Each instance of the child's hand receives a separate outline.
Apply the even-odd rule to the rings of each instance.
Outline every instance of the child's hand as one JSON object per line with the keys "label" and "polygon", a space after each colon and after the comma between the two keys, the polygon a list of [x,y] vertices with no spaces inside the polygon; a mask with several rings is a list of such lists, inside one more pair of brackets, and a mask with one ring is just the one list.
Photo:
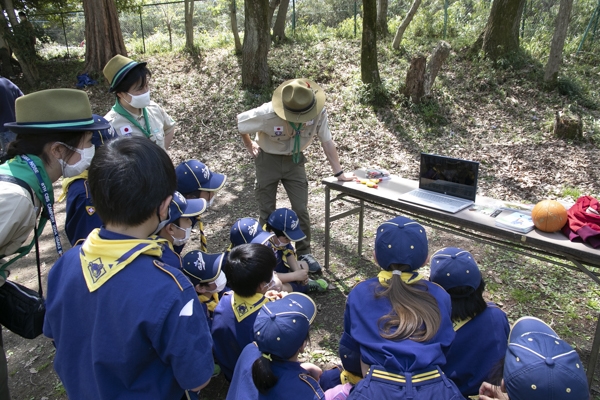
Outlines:
{"label": "child's hand", "polygon": [[307,284],[308,282],[308,269],[301,269],[291,273],[294,277],[294,281],[300,282],[303,284]]}
{"label": "child's hand", "polygon": [[487,382],[483,382],[479,390],[479,400],[510,400],[507,394],[502,392],[499,386],[493,385]]}
{"label": "child's hand", "polygon": [[322,371],[319,367],[314,364],[310,363],[306,362],[308,363],[301,363],[301,367],[305,369],[314,379],[319,380],[321,375],[322,375]]}
{"label": "child's hand", "polygon": [[288,292],[282,291],[270,290],[265,293],[265,297],[266,297],[272,301],[281,299],[286,296],[287,296]]}

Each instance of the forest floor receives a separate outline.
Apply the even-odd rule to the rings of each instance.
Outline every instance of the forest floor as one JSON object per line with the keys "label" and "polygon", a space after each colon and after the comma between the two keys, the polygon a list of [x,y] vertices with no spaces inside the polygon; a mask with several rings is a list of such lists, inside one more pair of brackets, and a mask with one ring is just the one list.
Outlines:
{"label": "forest floor", "polygon": [[[600,196],[600,99],[599,95],[600,67],[598,59],[567,58],[564,68],[566,79],[560,90],[547,91],[542,86],[543,66],[539,61],[523,56],[514,66],[494,67],[487,61],[468,58],[462,48],[453,50],[435,84],[432,99],[420,105],[411,104],[400,94],[412,52],[380,49],[379,66],[384,81],[385,95],[373,93],[360,83],[360,41],[326,39],[313,43],[297,43],[273,47],[269,59],[274,85],[259,92],[244,91],[240,85],[241,59],[226,49],[209,50],[196,58],[175,53],[155,56],[133,55],[135,59],[147,61],[152,72],[151,95],[180,125],[169,152],[175,164],[194,157],[228,176],[228,183],[218,196],[215,207],[203,215],[211,253],[227,249],[229,227],[240,217],[258,217],[258,208],[253,196],[254,168],[252,160],[243,147],[236,129],[236,114],[269,101],[273,89],[285,79],[308,77],[321,84],[326,93],[330,127],[346,172],[367,166],[385,168],[395,175],[416,179],[420,151],[480,161],[479,195],[515,202],[535,203],[543,199],[559,199],[572,202],[580,195]],[[457,246],[473,252],[487,283],[487,298],[499,304],[512,322],[524,315],[534,315],[548,322],[559,334],[577,348],[585,363],[589,356],[600,305],[599,288],[585,275],[428,227],[431,252],[446,246]],[[371,261],[375,226],[390,217],[382,212],[367,211],[363,255],[357,255],[356,238],[358,229],[355,217],[333,223],[330,268],[322,274],[335,288],[314,296],[320,310],[312,329],[310,348],[302,357],[325,367],[338,362],[337,349],[346,295],[357,282],[377,274],[378,267]],[[25,340],[3,329],[9,365],[10,385],[13,399],[67,399],[65,391],[52,367],[53,345],[46,339]],[[314,254],[321,262],[324,258],[324,190],[320,181],[332,174],[320,145],[315,143],[306,151]],[[42,85],[29,89],[22,79],[15,82],[27,93],[41,89],[74,86],[82,61],[50,60],[42,65]],[[551,135],[555,111],[568,109],[582,117],[584,136],[580,141],[563,141]],[[101,84],[86,89],[96,114],[106,114],[114,101],[101,77]],[[13,269],[11,278],[37,288],[33,253]],[[42,240],[44,282],[56,256],[49,224]],[[219,376],[203,392],[202,399],[225,399],[228,384]],[[56,204],[60,227],[64,222],[64,204]],[[277,206],[289,206],[284,191],[280,189]],[[599,371],[591,392],[600,399]],[[195,235],[186,250],[194,249],[198,239]],[[57,196],[61,190],[59,181],[54,187]],[[334,205],[334,212],[344,210],[344,206]]]}

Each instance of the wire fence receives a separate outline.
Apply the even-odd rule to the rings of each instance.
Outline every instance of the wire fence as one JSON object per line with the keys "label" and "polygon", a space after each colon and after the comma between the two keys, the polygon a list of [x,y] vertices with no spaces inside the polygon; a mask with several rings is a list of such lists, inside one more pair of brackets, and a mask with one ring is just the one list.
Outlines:
{"label": "wire fence", "polygon": [[[184,48],[185,42],[184,1],[172,1],[143,5],[132,11],[119,13],[119,22],[127,49],[135,53],[143,53]],[[335,27],[343,23],[351,35],[360,37],[362,0],[319,0],[310,2],[290,0],[286,21],[286,33],[293,34],[314,25]],[[82,57],[85,52],[85,22],[83,10],[70,10],[61,12],[30,14],[29,20],[44,32],[47,44],[37,46],[41,55],[49,58],[64,57]],[[489,10],[491,0],[461,0],[438,2],[424,1],[415,19],[427,20],[431,27],[424,33],[442,37],[456,35],[458,30],[463,29],[465,24],[475,24],[479,30],[486,20],[480,16],[487,14],[482,9]],[[197,0],[194,4],[193,24],[196,41],[220,38],[227,42],[233,42],[228,2],[212,0]],[[554,22],[558,9],[559,0],[526,0],[521,26],[521,36],[523,40],[538,40],[542,42],[552,35]],[[600,0],[590,0],[574,3],[569,29],[570,40],[581,48],[586,31],[588,46],[596,40],[597,17],[600,13]],[[411,4],[405,0],[388,0],[388,19],[398,21],[405,15]],[[244,23],[244,0],[238,0],[236,4],[237,30],[243,33]],[[274,21],[277,15],[275,10]]]}

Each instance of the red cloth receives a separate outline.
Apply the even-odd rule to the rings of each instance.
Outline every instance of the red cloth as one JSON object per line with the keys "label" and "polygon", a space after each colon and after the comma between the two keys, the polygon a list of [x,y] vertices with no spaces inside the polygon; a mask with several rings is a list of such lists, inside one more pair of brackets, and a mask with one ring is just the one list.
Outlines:
{"label": "red cloth", "polygon": [[[597,199],[590,196],[582,196],[577,201],[567,212],[568,218],[567,224],[563,227],[562,232],[572,241],[582,241],[586,242],[596,249],[600,247],[600,204]],[[594,209],[599,214],[594,214]]]}

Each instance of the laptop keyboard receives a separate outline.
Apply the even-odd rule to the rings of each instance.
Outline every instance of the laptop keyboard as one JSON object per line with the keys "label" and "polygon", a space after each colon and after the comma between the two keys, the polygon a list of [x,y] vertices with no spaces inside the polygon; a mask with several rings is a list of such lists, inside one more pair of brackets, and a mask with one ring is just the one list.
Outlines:
{"label": "laptop keyboard", "polygon": [[458,207],[466,203],[463,201],[455,199],[449,197],[428,192],[419,190],[420,191],[414,191],[411,196],[430,202],[432,202],[440,204],[444,204],[450,206]]}

